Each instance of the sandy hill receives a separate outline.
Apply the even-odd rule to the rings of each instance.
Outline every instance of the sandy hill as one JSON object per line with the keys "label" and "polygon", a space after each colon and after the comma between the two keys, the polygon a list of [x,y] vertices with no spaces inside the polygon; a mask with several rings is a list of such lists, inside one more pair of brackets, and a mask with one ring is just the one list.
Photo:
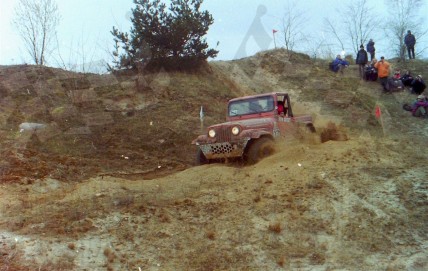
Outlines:
{"label": "sandy hill", "polygon": [[[284,50],[272,50],[239,60],[210,62],[210,69],[199,73],[116,74],[112,75],[78,74],[56,69],[31,66],[0,66],[0,202],[0,270],[323,270],[428,270],[427,163],[426,140],[428,136],[427,120],[412,117],[400,107],[416,98],[407,91],[383,94],[378,83],[360,81],[356,66],[351,66],[343,76],[328,72],[326,60],[314,60],[298,53],[289,61]],[[284,90],[290,93],[295,112],[313,114],[318,134],[333,125],[349,140],[318,143],[295,139],[279,144],[277,153],[253,166],[238,164],[214,164],[194,167],[195,149],[189,142],[203,130],[198,115],[202,105],[206,115],[203,126],[223,121],[227,100],[242,95]],[[427,64],[421,60],[408,63],[392,63],[396,67],[423,74]],[[381,108],[382,117],[378,119],[374,114],[376,105]]]}

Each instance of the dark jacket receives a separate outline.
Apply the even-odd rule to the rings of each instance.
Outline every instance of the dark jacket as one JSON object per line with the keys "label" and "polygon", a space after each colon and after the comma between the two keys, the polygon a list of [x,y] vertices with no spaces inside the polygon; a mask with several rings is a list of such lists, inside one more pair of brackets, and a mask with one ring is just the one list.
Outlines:
{"label": "dark jacket", "polygon": [[411,84],[412,90],[415,94],[420,95],[425,90],[426,86],[423,80],[414,79]]}
{"label": "dark jacket", "polygon": [[369,41],[367,44],[366,48],[367,50],[367,52],[371,53],[375,52],[375,46],[374,48],[375,43],[373,41]]}
{"label": "dark jacket", "polygon": [[368,59],[367,52],[362,48],[358,51],[356,59],[356,64],[364,65],[368,63]]}
{"label": "dark jacket", "polygon": [[407,47],[414,47],[414,46],[416,42],[415,36],[413,34],[409,33],[405,36],[404,42]]}
{"label": "dark jacket", "polygon": [[406,87],[407,86],[411,86],[411,82],[412,83],[414,79],[412,75],[408,74],[404,74],[400,79]]}

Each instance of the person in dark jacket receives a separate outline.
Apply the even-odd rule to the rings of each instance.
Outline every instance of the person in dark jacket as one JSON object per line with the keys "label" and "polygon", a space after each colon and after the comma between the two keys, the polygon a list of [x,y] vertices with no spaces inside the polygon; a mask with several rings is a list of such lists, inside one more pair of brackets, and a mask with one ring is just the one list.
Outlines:
{"label": "person in dark jacket", "polygon": [[375,46],[374,46],[375,44],[373,40],[371,39],[370,39],[366,46],[367,52],[370,53],[371,58],[370,60],[371,62],[374,58],[375,60]]}
{"label": "person in dark jacket", "polygon": [[423,80],[421,75],[419,75],[412,81],[411,86],[411,93],[414,94],[420,95],[425,90],[426,86]]}
{"label": "person in dark jacket", "polygon": [[400,79],[402,82],[404,86],[411,86],[411,84],[414,79],[409,70],[407,70],[404,75],[402,75]]}
{"label": "person in dark jacket", "polygon": [[405,37],[404,42],[407,48],[408,54],[409,59],[415,59],[414,47],[416,42],[415,36],[412,34],[410,30],[408,30],[407,34]]}
{"label": "person in dark jacket", "polygon": [[377,60],[375,57],[371,62],[367,64],[365,68],[365,72],[364,79],[368,81],[377,81],[378,77],[377,69],[373,66],[376,64]]}
{"label": "person in dark jacket", "polygon": [[360,65],[359,66],[359,70],[360,78],[364,80],[365,66],[368,62],[368,57],[367,53],[364,49],[364,45],[360,45],[360,49],[357,54],[356,60],[356,64]]}

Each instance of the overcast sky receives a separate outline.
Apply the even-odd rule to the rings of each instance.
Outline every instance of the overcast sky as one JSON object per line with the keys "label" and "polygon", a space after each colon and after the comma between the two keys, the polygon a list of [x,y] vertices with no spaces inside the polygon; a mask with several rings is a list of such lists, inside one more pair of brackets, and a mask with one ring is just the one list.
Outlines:
{"label": "overcast sky", "polygon": [[[57,29],[59,45],[57,52],[62,58],[49,59],[49,65],[56,66],[61,62],[71,65],[108,60],[107,52],[112,51],[113,41],[110,31],[114,25],[121,30],[128,32],[131,25],[129,19],[131,9],[134,5],[132,0],[57,0],[61,20]],[[281,30],[281,23],[288,0],[237,0],[233,1],[225,0],[205,0],[202,8],[209,11],[214,17],[214,22],[209,31],[207,39],[211,47],[216,47],[220,52],[217,59],[226,60],[252,55],[258,51],[274,48],[272,29]],[[0,0],[0,65],[31,63],[30,59],[17,32],[11,23],[14,7],[18,0]],[[300,27],[315,37],[323,36],[323,18],[342,16],[334,10],[341,8],[341,0],[306,0],[300,2],[296,7],[304,12],[304,17],[308,18]],[[369,4],[373,6],[377,14],[384,14],[383,0],[368,0]],[[382,42],[382,37],[373,37],[377,44],[378,53],[382,47],[386,47]],[[275,34],[277,46],[282,46],[280,32]],[[296,50],[307,50],[298,45],[295,46]],[[421,14],[428,14],[426,6]],[[384,56],[388,57],[386,51]]]}

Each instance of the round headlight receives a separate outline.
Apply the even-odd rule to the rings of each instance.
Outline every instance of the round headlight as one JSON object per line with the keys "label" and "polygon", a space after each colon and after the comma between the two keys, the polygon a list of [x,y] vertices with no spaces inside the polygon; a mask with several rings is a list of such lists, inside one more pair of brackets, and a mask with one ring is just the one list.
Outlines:
{"label": "round headlight", "polygon": [[238,135],[240,131],[239,127],[235,126],[234,126],[231,131],[233,135]]}
{"label": "round headlight", "polygon": [[215,130],[214,129],[210,129],[208,132],[209,137],[214,138],[216,134]]}

